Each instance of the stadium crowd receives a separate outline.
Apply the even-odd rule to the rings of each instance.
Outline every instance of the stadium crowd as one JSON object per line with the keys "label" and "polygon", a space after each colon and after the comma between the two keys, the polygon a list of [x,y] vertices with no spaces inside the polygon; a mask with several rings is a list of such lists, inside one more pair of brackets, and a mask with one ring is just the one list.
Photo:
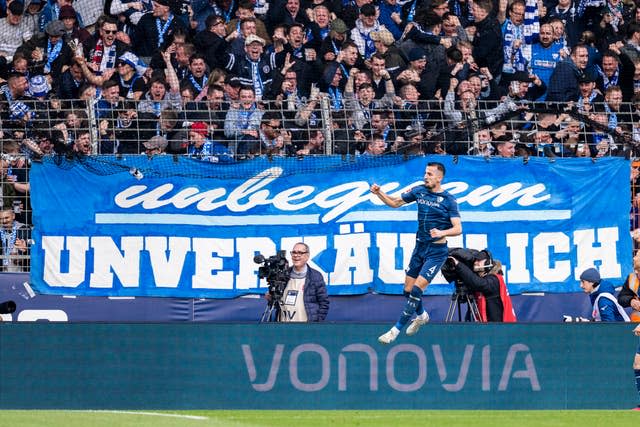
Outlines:
{"label": "stadium crowd", "polygon": [[634,3],[617,0],[378,0],[158,0],[154,1],[96,0],[12,0],[0,5],[0,76],[6,81],[0,89],[0,116],[4,140],[16,140],[20,150],[28,153],[129,154],[188,154],[212,161],[226,162],[256,155],[301,155],[329,153],[375,155],[393,152],[408,154],[434,153],[515,156],[573,156],[634,155],[640,133],[634,126],[640,101],[640,11]]}

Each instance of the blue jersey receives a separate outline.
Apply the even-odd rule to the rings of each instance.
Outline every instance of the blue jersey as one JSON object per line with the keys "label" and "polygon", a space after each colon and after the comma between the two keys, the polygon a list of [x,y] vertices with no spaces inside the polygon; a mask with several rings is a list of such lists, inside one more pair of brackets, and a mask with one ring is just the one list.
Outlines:
{"label": "blue jersey", "polygon": [[[558,62],[562,59],[560,53],[563,48],[562,45],[554,43],[545,49],[541,44],[537,43],[532,45],[531,54],[531,72],[537,76],[548,86],[552,74]],[[544,100],[545,96],[544,95],[538,100]]]}
{"label": "blue jersey", "polygon": [[430,230],[434,228],[441,230],[452,228],[451,218],[461,217],[460,216],[456,199],[447,191],[443,191],[439,193],[432,193],[424,184],[413,188],[400,196],[406,203],[416,202],[418,206],[418,228],[416,236],[418,241],[425,242],[431,242],[437,240],[430,236]]}

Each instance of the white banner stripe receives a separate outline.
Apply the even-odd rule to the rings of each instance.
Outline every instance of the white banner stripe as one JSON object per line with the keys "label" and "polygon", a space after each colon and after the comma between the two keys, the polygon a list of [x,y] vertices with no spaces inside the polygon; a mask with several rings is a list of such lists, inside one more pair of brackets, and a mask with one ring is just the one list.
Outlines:
{"label": "white banner stripe", "polygon": [[96,224],[156,224],[179,225],[222,226],[265,225],[319,224],[319,214],[301,215],[258,215],[236,216],[199,215],[177,214],[121,214],[95,213],[95,220]]}
{"label": "white banner stripe", "polygon": [[[461,220],[464,222],[478,222],[483,223],[513,221],[536,221],[565,220],[571,218],[571,210],[513,210],[511,211],[475,212],[461,211]],[[348,222],[371,221],[417,221],[417,211],[391,211],[387,212],[379,211],[355,211],[347,214],[338,220],[339,223]]]}
{"label": "white banner stripe", "polygon": [[[97,213],[94,220],[98,224],[155,224],[178,225],[221,226],[268,225],[319,224],[319,214],[299,215],[259,215],[237,216],[218,216],[179,214],[119,214]],[[476,212],[462,211],[461,218],[463,222],[487,223],[513,221],[537,221],[566,220],[571,218],[571,210],[512,210],[510,211]],[[358,222],[374,222],[391,221],[395,222],[416,221],[417,217],[417,211],[390,211],[358,211],[350,212],[336,221],[337,223]]]}

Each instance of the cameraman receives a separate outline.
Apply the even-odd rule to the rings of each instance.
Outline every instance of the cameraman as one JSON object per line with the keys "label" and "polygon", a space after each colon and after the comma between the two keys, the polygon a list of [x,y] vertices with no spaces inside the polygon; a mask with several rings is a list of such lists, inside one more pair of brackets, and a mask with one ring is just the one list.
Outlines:
{"label": "cameraman", "polygon": [[295,244],[291,252],[292,264],[288,283],[283,292],[281,301],[277,304],[278,310],[276,316],[277,322],[320,322],[325,320],[329,307],[329,301],[325,282],[320,272],[308,266],[309,254],[309,248],[307,244],[300,242]]}
{"label": "cameraman", "polygon": [[500,261],[494,261],[489,251],[485,249],[481,251],[470,251],[473,258],[473,270],[463,262],[459,261],[453,249],[449,258],[455,265],[455,272],[461,283],[474,293],[480,314],[480,321],[485,322],[515,322],[516,318],[504,279]]}

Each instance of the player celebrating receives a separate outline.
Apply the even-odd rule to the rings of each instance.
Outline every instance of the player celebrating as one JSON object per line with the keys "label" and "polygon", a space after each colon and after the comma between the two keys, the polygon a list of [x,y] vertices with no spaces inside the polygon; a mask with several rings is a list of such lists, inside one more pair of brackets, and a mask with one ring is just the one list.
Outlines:
{"label": "player celebrating", "polygon": [[379,337],[378,341],[384,344],[388,344],[394,341],[400,332],[415,312],[417,316],[406,330],[407,335],[415,335],[421,326],[429,321],[429,315],[424,309],[422,303],[422,295],[439,270],[448,256],[448,250],[446,237],[460,235],[462,231],[462,227],[456,199],[449,193],[441,188],[441,184],[445,174],[445,168],[443,164],[436,162],[430,162],[427,166],[424,177],[424,185],[419,185],[398,197],[387,195],[375,182],[369,190],[388,206],[396,208],[415,201],[418,206],[418,229],[416,235],[416,244],[406,274],[404,286],[404,294],[407,298],[406,304],[396,324],[387,332]]}

